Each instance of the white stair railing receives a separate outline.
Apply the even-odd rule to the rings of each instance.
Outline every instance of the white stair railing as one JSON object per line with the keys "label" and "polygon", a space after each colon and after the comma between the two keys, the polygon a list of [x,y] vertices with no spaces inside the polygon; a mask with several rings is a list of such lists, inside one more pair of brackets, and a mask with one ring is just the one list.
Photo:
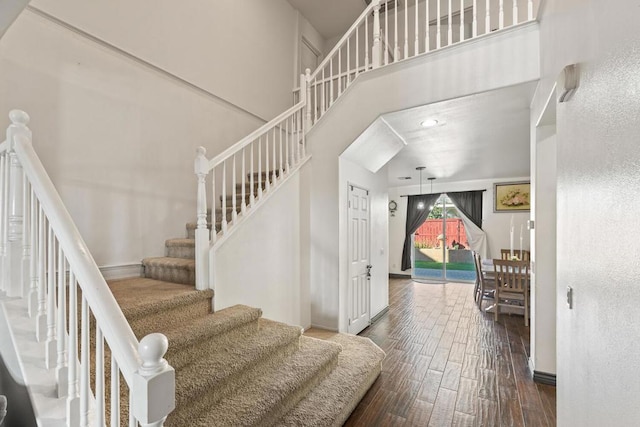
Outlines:
{"label": "white stair railing", "polygon": [[[0,289],[9,297],[26,297],[29,316],[33,319],[35,339],[45,344],[45,366],[56,373],[58,398],[66,398],[67,406],[66,425],[71,426],[121,426],[121,420],[131,426],[161,426],[175,405],[175,371],[163,358],[168,346],[167,338],[161,334],[150,334],[138,342],[32,146],[27,113],[15,110],[10,113],[11,124],[7,131],[7,139],[0,146]],[[121,373],[128,388],[129,401],[121,405]],[[105,385],[105,368],[109,368],[110,385]],[[105,344],[111,354],[107,358]]]}
{"label": "white stair railing", "polygon": [[[214,286],[210,268],[210,252],[227,237],[238,224],[245,218],[307,159],[305,136],[306,127],[305,118],[306,95],[303,90],[299,95],[303,98],[297,104],[210,160],[206,158],[206,150],[202,147],[198,147],[194,170],[198,180],[197,199],[197,227],[195,232],[196,272],[196,289],[207,289]],[[211,209],[207,203],[207,179],[210,175]],[[305,81],[303,74],[300,81]]]}
{"label": "white stair railing", "polygon": [[421,0],[372,0],[370,4],[334,47],[314,72],[306,71],[308,109],[307,114],[307,129],[316,123],[359,75],[370,70],[404,60],[522,23],[534,20],[534,9],[540,0]]}

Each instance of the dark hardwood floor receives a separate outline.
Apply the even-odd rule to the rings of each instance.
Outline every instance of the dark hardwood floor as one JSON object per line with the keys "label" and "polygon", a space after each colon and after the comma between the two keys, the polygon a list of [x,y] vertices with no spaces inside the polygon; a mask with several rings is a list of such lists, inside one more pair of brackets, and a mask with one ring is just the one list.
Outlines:
{"label": "dark hardwood floor", "polygon": [[452,283],[444,284],[425,284],[407,280],[391,279],[390,284],[390,306],[387,314],[360,334],[370,338],[388,354],[380,376],[346,422],[345,426],[550,426],[556,425],[555,387],[533,383],[527,363],[529,348],[529,328],[524,326],[523,317],[516,315],[502,315],[499,322],[495,323],[492,316],[480,312],[475,305],[472,293],[473,285]]}

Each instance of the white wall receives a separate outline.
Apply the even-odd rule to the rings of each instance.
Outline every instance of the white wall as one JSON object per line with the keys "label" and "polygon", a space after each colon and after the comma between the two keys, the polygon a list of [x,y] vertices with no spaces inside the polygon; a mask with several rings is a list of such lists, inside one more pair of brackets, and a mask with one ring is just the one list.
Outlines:
{"label": "white wall", "polygon": [[20,108],[31,114],[35,147],[99,265],[103,266],[139,263],[143,257],[164,255],[164,239],[185,236],[185,223],[195,219],[195,178],[193,168],[196,146],[206,146],[210,158],[264,123],[256,114],[266,116],[278,114],[291,103],[295,13],[285,0],[266,2],[221,1],[197,8],[147,2],[34,2],[38,7],[168,70],[218,96],[208,95],[84,37],[26,9],[0,41],[0,128],[6,129],[9,109]]}
{"label": "white wall", "polygon": [[0,38],[26,6],[30,2],[27,0],[14,0],[6,1],[7,0],[0,2]]}
{"label": "white wall", "polygon": [[[544,3],[541,25],[541,60],[543,77],[533,107],[537,117],[561,68],[570,63],[579,63],[580,86],[569,102],[558,105],[557,112],[557,350],[557,412],[559,426],[634,426],[640,419],[640,382],[637,374],[640,370],[640,325],[638,321],[640,262],[640,230],[637,226],[640,207],[639,138],[640,97],[636,94],[640,83],[640,44],[637,24],[640,20],[640,9],[636,0],[623,0],[614,3],[592,0],[548,0]],[[564,302],[567,285],[574,289],[574,307],[571,311]]]}
{"label": "white wall", "polygon": [[[310,279],[312,306],[312,324],[336,329],[340,323],[338,305],[340,276],[339,265],[339,242],[347,237],[340,234],[339,192],[341,188],[339,178],[338,157],[380,114],[534,80],[539,77],[537,26],[531,25],[516,30],[498,33],[472,43],[468,43],[409,61],[378,69],[359,76],[356,80],[307,135],[307,143],[313,157],[313,174],[310,185],[311,197],[311,262]],[[464,72],[473,68],[476,72],[471,76]],[[457,70],[452,76],[451,70]]]}
{"label": "white wall", "polygon": [[[487,235],[488,249],[492,258],[500,258],[500,249],[510,247],[510,225],[512,215],[514,220],[514,249],[519,249],[520,241],[520,226],[523,225],[523,249],[530,249],[529,233],[526,226],[526,222],[529,218],[529,212],[497,213],[493,211],[493,183],[527,181],[530,177],[515,177],[513,178],[498,178],[491,180],[481,180],[439,183],[434,182],[433,188],[434,192],[486,190],[483,195],[483,229]],[[401,271],[401,265],[402,253],[405,235],[407,198],[400,195],[420,194],[419,184],[409,186],[389,188],[389,199],[396,201],[398,207],[394,217],[390,217],[389,224],[389,239],[390,243],[389,256],[390,273],[408,275],[413,274],[411,270]],[[429,193],[431,189],[430,183],[424,183],[423,188],[423,193]]]}
{"label": "white wall", "polygon": [[340,237],[339,248],[340,269],[339,290],[340,299],[339,304],[339,328],[342,332],[348,329],[348,295],[349,273],[348,238],[348,200],[349,195],[348,186],[353,185],[369,190],[370,200],[370,262],[372,266],[370,284],[370,314],[372,318],[388,307],[388,235],[389,231],[387,209],[388,204],[387,185],[387,170],[385,166],[375,174],[341,157],[339,161],[339,202],[340,218],[339,233]]}
{"label": "white wall", "polygon": [[213,2],[190,3],[188,7],[169,0],[141,0],[135,1],[119,0],[86,2],[81,0],[33,0],[32,5],[91,34],[177,75],[263,118],[270,119],[291,106],[291,90],[293,86],[291,68],[293,64],[296,12],[286,0],[255,1],[243,0],[217,0]]}
{"label": "white wall", "polygon": [[[301,223],[305,221],[300,212],[308,212],[308,200],[301,196],[301,184],[306,179],[296,172],[258,209],[215,251],[214,272],[215,276],[214,297],[214,306],[216,310],[236,304],[243,304],[261,308],[265,318],[301,326],[307,329],[310,325],[309,296],[307,282],[301,280],[302,265],[309,261],[304,258],[301,228]],[[309,164],[302,167],[307,169],[303,174],[308,172]]]}

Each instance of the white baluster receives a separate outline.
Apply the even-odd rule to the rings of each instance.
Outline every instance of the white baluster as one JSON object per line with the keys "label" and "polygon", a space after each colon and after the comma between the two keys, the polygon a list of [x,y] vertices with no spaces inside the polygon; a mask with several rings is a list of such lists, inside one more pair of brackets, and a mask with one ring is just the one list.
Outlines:
{"label": "white baluster", "polygon": [[[292,139],[290,138],[289,129],[289,119],[286,119],[284,123],[285,129],[284,131],[285,135],[286,144],[287,150],[287,157],[288,159],[289,151],[289,147],[291,144]],[[291,152],[292,161],[293,165],[297,165],[297,161],[295,157],[295,148],[293,145],[291,148]]]}
{"label": "white baluster", "polygon": [[[196,270],[196,288],[200,290],[207,289],[208,277],[208,261],[209,231],[207,225],[206,177],[209,170],[208,160],[206,158],[206,149],[203,147],[199,147],[196,151],[196,157],[194,165],[194,172],[197,178],[197,220],[195,234]],[[215,236],[215,199],[212,200],[212,220],[213,236]],[[215,187],[211,188],[215,191]]]}
{"label": "white baluster", "polygon": [[417,56],[419,53],[419,9],[418,0],[415,0],[415,17],[414,30],[415,34],[414,45],[414,56]]}
{"label": "white baluster", "polygon": [[226,180],[227,173],[226,170],[226,160],[222,160],[222,172],[221,193],[222,211],[221,222],[221,230],[223,234],[226,234],[228,225],[227,220],[227,213]]}
{"label": "white baluster", "polygon": [[22,231],[22,266],[21,270],[22,286],[22,297],[26,299],[29,295],[31,280],[30,268],[31,246],[31,235],[30,198],[31,188],[26,178],[26,174],[22,173],[23,189],[23,194],[22,199],[23,203],[22,210],[23,214]]}
{"label": "white baluster", "polygon": [[[349,86],[351,81],[350,74],[350,42],[351,38],[350,36],[347,40],[347,64],[346,71],[345,88]],[[357,36],[358,29],[357,27],[356,30],[356,34]]]}
{"label": "white baluster", "polygon": [[472,14],[473,16],[472,21],[473,19],[472,26],[472,34],[473,38],[477,37],[478,32],[477,29],[477,0],[473,0]]}
{"label": "white baluster", "polygon": [[210,231],[211,238],[211,242],[215,243],[217,239],[217,231],[218,233],[217,227],[216,198],[216,173],[215,167],[211,172],[212,205],[211,210],[211,233]]}
{"label": "white baluster", "polygon": [[138,427],[138,423],[135,419],[132,408],[134,407],[134,397],[132,393],[130,393],[129,398],[129,427]]}
{"label": "white baluster", "polygon": [[263,192],[262,186],[263,188],[262,181],[262,147],[261,138],[258,138],[258,172],[257,176],[258,194],[258,198],[259,200],[262,196]]}
{"label": "white baluster", "polygon": [[487,33],[491,32],[491,27],[490,8],[490,2],[489,0],[485,0],[485,7],[486,11],[485,22],[485,33]]}
{"label": "white baluster", "polygon": [[48,231],[47,252],[47,264],[48,268],[47,281],[48,286],[47,297],[47,331],[46,354],[46,365],[47,369],[53,369],[55,365],[57,345],[56,342],[56,326],[55,317],[56,313],[55,306],[56,297],[55,274],[55,242],[52,228],[49,223]]}
{"label": "white baluster", "polygon": [[518,13],[518,0],[513,0],[513,13],[512,11],[513,16],[513,20],[512,25],[514,25],[518,24],[519,20]]}
{"label": "white baluster", "polygon": [[105,371],[104,366],[104,340],[102,331],[100,327],[96,324],[95,336],[96,344],[95,359],[95,396],[96,400],[95,423],[98,426],[104,426],[105,422],[105,392],[104,375]]}
{"label": "white baluster", "polygon": [[270,159],[269,140],[269,136],[267,132],[265,135],[265,167],[264,176],[266,192],[267,190],[268,192],[271,186],[271,183],[269,171],[270,165]]}
{"label": "white baluster", "polygon": [[[279,124],[277,128],[279,133],[279,140],[280,158],[279,156],[280,164],[280,178],[284,177],[284,172],[289,170],[288,151],[288,146],[283,148],[283,127],[284,121]],[[284,149],[287,152],[283,152]],[[283,158],[284,155],[284,160]]]}
{"label": "white baluster", "polygon": [[437,14],[436,31],[436,49],[439,49],[441,46],[441,1],[443,0],[436,0],[437,2],[437,9],[436,16]]}
{"label": "white baluster", "polygon": [[[242,214],[245,214],[247,205],[246,200],[247,200],[246,187],[246,146],[242,148],[241,178],[240,183],[242,188],[241,193],[242,201],[241,206],[241,210]],[[301,94],[303,93],[304,87],[303,89],[301,85]]]}
{"label": "white baluster", "polygon": [[89,362],[90,356],[89,333],[89,317],[88,306],[85,297],[82,295],[81,320],[81,350],[80,373],[80,425],[83,427],[89,427],[89,401],[90,397],[89,378],[90,363]]}
{"label": "white baluster", "polygon": [[338,62],[337,79],[338,79],[337,83],[338,85],[337,94],[336,98],[340,96],[342,93],[342,66],[341,53],[342,49],[341,46],[338,50]]}
{"label": "white baluster", "polygon": [[59,398],[67,396],[68,388],[68,377],[66,357],[66,293],[65,278],[66,274],[65,267],[66,261],[60,244],[58,242],[58,247],[57,268],[58,272],[57,285],[57,329],[56,333],[57,349],[56,376]]}
{"label": "white baluster", "polygon": [[408,58],[409,56],[409,41],[408,14],[408,8],[409,6],[408,1],[405,3],[404,12],[404,59]]}
{"label": "white baluster", "polygon": [[465,20],[464,15],[465,11],[464,6],[464,0],[460,0],[460,22],[459,41],[464,41],[465,37],[464,32],[464,28]]}
{"label": "white baluster", "polygon": [[112,354],[111,361],[111,391],[110,396],[111,400],[110,413],[110,427],[120,427],[120,385],[119,370],[117,362],[114,356]]}
{"label": "white baluster", "polygon": [[73,271],[69,269],[69,323],[68,346],[68,382],[67,405],[67,419],[69,427],[77,427],[80,423],[80,404],[77,375],[78,371],[77,356],[78,358],[78,344],[77,340],[78,324],[77,309],[78,305],[77,300],[77,285]]}
{"label": "white baluster", "polygon": [[388,14],[389,16],[388,7],[388,3],[385,7],[385,20],[384,41],[383,49],[384,53],[384,64],[387,65],[389,61],[388,55],[389,45],[389,40],[388,19]]}
{"label": "white baluster", "polygon": [[9,115],[12,124],[7,129],[6,140],[9,145],[9,182],[7,206],[8,218],[8,240],[6,245],[9,272],[8,276],[9,282],[4,285],[8,297],[23,297],[23,285],[26,281],[25,274],[26,270],[23,260],[24,249],[23,244],[23,218],[25,213],[23,209],[24,187],[24,173],[14,148],[19,140],[27,143],[31,143],[31,132],[27,126],[30,117],[24,112],[19,110],[12,110]]}
{"label": "white baluster", "polygon": [[232,219],[234,226],[237,222],[237,199],[236,176],[236,155],[235,152],[232,156],[232,174],[231,178],[232,198]]}
{"label": "white baluster", "polygon": [[399,60],[400,54],[398,35],[398,2],[399,1],[395,0],[394,15],[394,62],[397,62]]}
{"label": "white baluster", "polygon": [[322,91],[321,104],[321,108],[320,115],[324,114],[326,110],[326,97],[325,78],[325,68],[322,69],[322,76],[321,80],[322,84],[321,91]]}
{"label": "white baluster", "polygon": [[528,0],[528,19],[529,21],[533,20],[533,0]]}
{"label": "white baluster", "polygon": [[[334,98],[334,89],[333,68],[333,57],[331,57],[329,63],[329,70],[330,74],[329,87],[329,107],[333,104]],[[268,165],[268,160],[267,163]]]}
{"label": "white baluster", "polygon": [[452,0],[448,0],[448,36],[447,34],[448,40],[448,45],[449,45],[453,44],[453,40],[452,15]]}
{"label": "white baluster", "polygon": [[499,0],[499,29],[503,29],[504,27],[504,0]]}
{"label": "white baluster", "polygon": [[30,317],[35,319],[37,315],[38,305],[38,239],[38,218],[39,206],[32,187],[30,194],[30,226],[31,230],[30,235],[31,244],[30,265],[30,290],[28,298],[28,312]]}
{"label": "white baluster", "polygon": [[[304,79],[300,81],[304,82],[305,92],[306,93],[305,98],[305,104],[306,120],[309,127],[311,126],[312,115],[311,96],[310,71],[308,67],[305,71]],[[313,107],[315,111],[315,104]]]}
{"label": "white baluster", "polygon": [[5,187],[8,183],[5,173],[7,166],[8,153],[4,152],[0,155],[0,236],[0,292],[5,292],[8,285],[8,279],[7,274],[9,270],[8,267],[6,248],[7,239],[6,238],[6,231],[8,222],[8,218],[6,206],[8,206],[8,191],[5,190]]}
{"label": "white baluster", "polygon": [[43,342],[46,338],[47,325],[46,306],[46,285],[47,281],[46,268],[46,235],[45,228],[46,222],[44,213],[41,206],[39,206],[38,215],[39,226],[38,227],[38,270],[39,274],[38,289],[38,309],[36,321],[36,338],[38,342]]}
{"label": "white baluster", "polygon": [[[355,74],[354,79],[358,76],[360,72],[359,67],[360,62],[359,61],[359,35],[361,26],[357,26],[359,27],[356,29],[355,44],[356,42],[355,51]],[[365,17],[365,24],[368,20],[368,17]],[[366,37],[366,32],[365,34],[365,39]]]}
{"label": "white baluster", "polygon": [[[380,0],[373,0],[376,4],[373,10],[373,49],[371,53],[371,68],[378,68],[382,62],[380,40]],[[369,34],[367,31],[367,36],[366,40],[369,40]],[[369,59],[367,56],[367,67],[369,64]],[[367,53],[370,51],[367,47]]]}
{"label": "white baluster", "polygon": [[276,140],[276,130],[274,127],[272,134],[272,139],[273,143],[272,144],[272,170],[271,174],[272,178],[272,181],[274,185],[275,186],[277,182],[278,170],[277,164],[276,145],[277,145]]}
{"label": "white baluster", "polygon": [[301,148],[302,152],[300,156],[300,158],[302,158],[306,157],[306,130],[304,127],[304,123],[301,122],[302,128],[302,146]]}
{"label": "white baluster", "polygon": [[250,178],[249,176],[250,184],[250,203],[251,207],[253,207],[255,200],[255,195],[256,189],[254,185],[254,175],[255,171],[254,164],[254,142],[252,142],[250,146]]}
{"label": "white baluster", "polygon": [[[364,67],[364,71],[369,71],[369,34],[368,29],[369,25],[368,23],[369,19],[367,16],[365,19],[365,31],[364,35],[365,41],[365,50]],[[378,52],[378,67],[379,65],[380,58],[379,49],[380,36],[379,29],[379,13],[378,16],[378,25],[377,38],[378,46],[377,44]],[[376,31],[374,26],[372,37],[372,47],[375,51],[376,47],[375,43],[376,37]],[[374,22],[376,19],[374,15]]]}
{"label": "white baluster", "polygon": [[430,0],[426,0],[425,5],[425,52],[429,52],[430,50],[430,17],[429,4]]}

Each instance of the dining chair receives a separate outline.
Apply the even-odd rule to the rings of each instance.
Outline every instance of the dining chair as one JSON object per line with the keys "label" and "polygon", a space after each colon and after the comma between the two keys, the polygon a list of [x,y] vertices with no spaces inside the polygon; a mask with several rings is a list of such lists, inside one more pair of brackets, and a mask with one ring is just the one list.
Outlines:
{"label": "dining chair", "polygon": [[492,278],[488,278],[482,269],[481,256],[477,251],[473,253],[474,258],[474,262],[476,271],[476,287],[474,291],[474,299],[480,309],[482,309],[482,300],[488,298],[492,298],[493,291],[495,290],[495,282]]}
{"label": "dining chair", "polygon": [[499,320],[500,307],[517,307],[524,309],[524,316],[525,326],[529,325],[529,308],[530,304],[529,297],[529,261],[519,261],[499,260],[495,259],[494,262],[496,286],[494,295],[495,305],[495,321]]}

